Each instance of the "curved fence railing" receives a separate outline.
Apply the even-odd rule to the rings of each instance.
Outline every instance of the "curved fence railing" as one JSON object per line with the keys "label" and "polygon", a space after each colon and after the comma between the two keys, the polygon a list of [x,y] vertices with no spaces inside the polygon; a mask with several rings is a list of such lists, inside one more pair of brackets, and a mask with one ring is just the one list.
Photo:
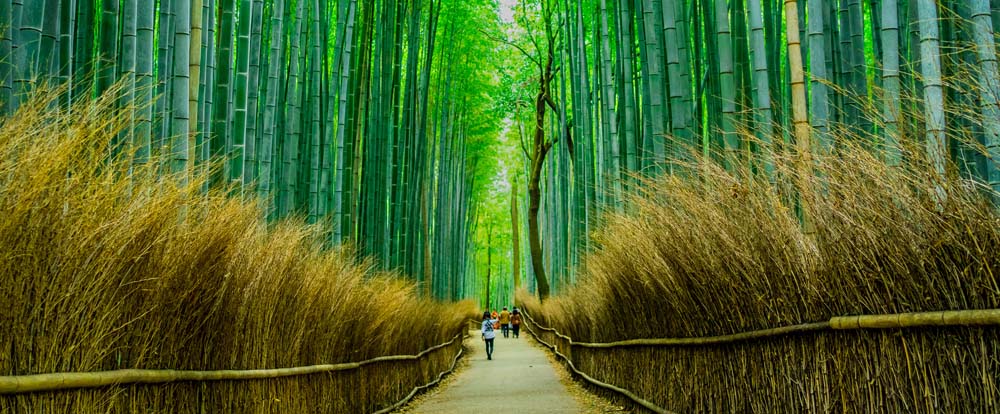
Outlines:
{"label": "curved fence railing", "polygon": [[[449,341],[428,348],[415,355],[395,355],[378,357],[362,361],[332,364],[324,364],[284,368],[248,370],[215,370],[209,371],[183,370],[128,369],[91,372],[69,372],[11,376],[0,376],[0,395],[9,395],[139,384],[165,384],[185,381],[236,381],[270,379],[355,370],[371,364],[389,362],[412,361],[420,360],[434,352],[452,346],[463,338],[464,333],[459,333]],[[449,369],[438,374],[436,379],[431,382],[414,388],[404,399],[374,413],[388,413],[402,406],[419,392],[440,382],[444,376],[454,371],[458,361],[465,351],[460,345]]]}
{"label": "curved fence railing", "polygon": [[1000,326],[1000,309],[923,312],[879,315],[859,315],[834,317],[827,321],[794,325],[770,329],[758,330],[726,335],[703,337],[671,338],[653,338],[635,339],[603,343],[579,342],[553,328],[540,325],[530,315],[527,311],[522,310],[527,324],[526,328],[538,341],[550,349],[567,364],[572,371],[588,382],[596,386],[611,390],[631,400],[635,403],[655,413],[671,413],[667,409],[658,406],[627,389],[601,381],[578,369],[571,357],[560,351],[557,345],[546,342],[532,329],[531,324],[538,330],[550,333],[559,339],[566,342],[570,348],[575,347],[598,349],[635,347],[675,347],[717,345],[758,340],[806,332],[889,329],[932,327],[955,327]]}

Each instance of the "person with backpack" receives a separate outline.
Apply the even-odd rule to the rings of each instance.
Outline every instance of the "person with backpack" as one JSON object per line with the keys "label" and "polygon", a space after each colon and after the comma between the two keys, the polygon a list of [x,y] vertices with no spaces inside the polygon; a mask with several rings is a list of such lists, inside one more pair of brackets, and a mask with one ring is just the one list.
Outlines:
{"label": "person with backpack", "polygon": [[485,344],[488,360],[492,360],[492,355],[494,348],[495,332],[494,325],[497,321],[496,319],[492,319],[489,310],[483,313],[483,319],[481,328],[482,336]]}
{"label": "person with backpack", "polygon": [[498,320],[501,327],[504,338],[509,338],[511,318],[511,314],[507,309],[507,307],[503,307],[502,311],[500,312]]}
{"label": "person with backpack", "polygon": [[521,314],[517,308],[515,307],[512,312],[510,316],[510,322],[512,329],[513,337],[518,339],[519,335],[520,326],[522,322],[522,318]]}

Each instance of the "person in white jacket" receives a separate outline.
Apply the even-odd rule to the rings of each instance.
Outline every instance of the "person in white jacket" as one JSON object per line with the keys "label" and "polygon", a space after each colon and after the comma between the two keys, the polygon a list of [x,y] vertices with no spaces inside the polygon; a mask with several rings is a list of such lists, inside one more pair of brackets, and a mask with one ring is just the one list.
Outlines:
{"label": "person in white jacket", "polygon": [[481,328],[482,336],[485,343],[488,360],[492,360],[492,355],[494,348],[494,341],[496,336],[494,326],[497,320],[492,318],[490,313],[488,311],[483,313],[483,320]]}

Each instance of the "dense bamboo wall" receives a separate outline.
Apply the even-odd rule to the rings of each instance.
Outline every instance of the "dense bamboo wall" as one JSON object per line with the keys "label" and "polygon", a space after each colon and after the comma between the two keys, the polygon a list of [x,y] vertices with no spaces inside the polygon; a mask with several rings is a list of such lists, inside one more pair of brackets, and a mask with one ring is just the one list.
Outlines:
{"label": "dense bamboo wall", "polygon": [[211,168],[215,172],[205,188],[231,187],[234,195],[263,202],[263,218],[303,217],[310,223],[322,223],[331,244],[352,244],[362,256],[376,258],[383,269],[400,269],[438,298],[456,299],[467,296],[461,276],[466,264],[465,251],[449,243],[467,235],[476,174],[485,168],[485,146],[474,142],[496,134],[497,125],[479,119],[490,103],[479,98],[490,83],[489,66],[457,59],[463,55],[485,55],[479,33],[469,27],[494,25],[485,4],[436,0],[376,1],[338,0],[39,0],[35,1],[1,0],[0,5],[0,117],[12,114],[40,84],[67,84],[69,89],[58,106],[93,100],[118,82],[126,91],[117,107],[129,111],[122,133],[114,139],[110,151],[126,154],[139,166],[152,157],[170,157],[170,171],[185,181]]}

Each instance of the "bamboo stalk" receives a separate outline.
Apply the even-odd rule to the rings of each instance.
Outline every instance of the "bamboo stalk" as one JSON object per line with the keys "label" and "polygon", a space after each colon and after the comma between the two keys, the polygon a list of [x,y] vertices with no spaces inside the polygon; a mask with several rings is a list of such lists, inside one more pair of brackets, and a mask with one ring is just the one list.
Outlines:
{"label": "bamboo stalk", "polygon": [[905,313],[885,315],[861,315],[830,318],[830,328],[838,330],[861,329],[893,329],[938,326],[950,327],[961,326],[977,326],[1000,325],[1000,309],[987,309],[983,310],[971,310]]}
{"label": "bamboo stalk", "polygon": [[103,387],[112,385],[131,384],[159,384],[183,381],[211,381],[269,379],[357,369],[370,364],[381,362],[418,360],[436,350],[447,347],[463,336],[459,332],[451,341],[431,347],[415,355],[401,355],[385,356],[357,362],[315,365],[298,367],[250,370],[232,370],[198,371],[127,369],[96,372],[56,373],[14,376],[0,376],[0,394],[18,394],[47,391]]}

